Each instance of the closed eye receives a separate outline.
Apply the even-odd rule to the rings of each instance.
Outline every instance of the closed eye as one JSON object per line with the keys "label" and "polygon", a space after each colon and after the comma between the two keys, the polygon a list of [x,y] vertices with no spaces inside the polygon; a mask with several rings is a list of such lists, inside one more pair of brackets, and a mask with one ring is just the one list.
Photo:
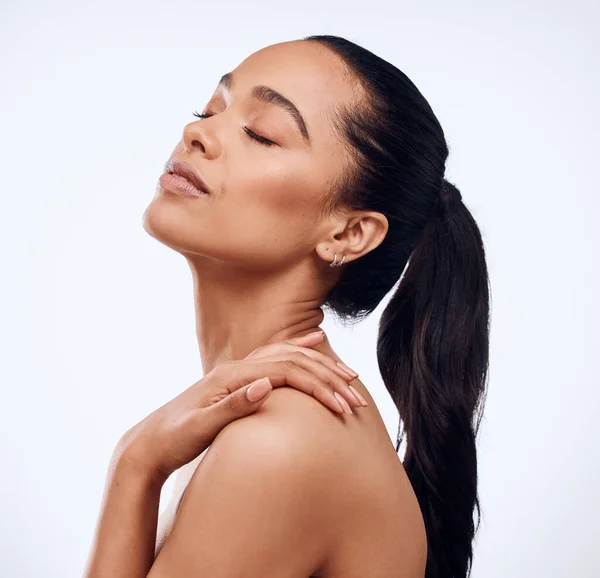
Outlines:
{"label": "closed eye", "polygon": [[[251,138],[256,141],[267,146],[272,146],[278,144],[266,138],[259,135],[248,128],[247,127],[243,127],[244,132]],[[198,113],[194,110],[193,115],[202,119],[209,118],[211,115],[210,114]]]}
{"label": "closed eye", "polygon": [[243,128],[245,129],[243,129],[249,137],[259,142],[268,146],[271,146],[277,144],[272,141],[255,133],[246,127]]}

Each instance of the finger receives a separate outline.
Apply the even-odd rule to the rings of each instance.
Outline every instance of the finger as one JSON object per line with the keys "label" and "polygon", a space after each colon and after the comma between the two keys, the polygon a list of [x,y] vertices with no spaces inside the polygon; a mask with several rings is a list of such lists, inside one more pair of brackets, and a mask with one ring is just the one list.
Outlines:
{"label": "finger", "polygon": [[247,398],[253,403],[266,398],[267,394],[273,389],[272,385],[268,377],[265,377],[255,381],[248,386],[245,393]]}
{"label": "finger", "polygon": [[[285,372],[282,385],[289,385],[307,393],[340,413],[353,414],[352,408],[349,403],[356,406],[356,400],[344,381],[332,372],[328,372],[331,378],[323,377],[323,370],[306,369],[308,358],[304,356],[306,361],[297,362],[288,358],[278,362],[273,362],[282,364]],[[279,385],[278,381],[271,379],[274,387]],[[340,395],[338,389],[342,390],[345,395]],[[339,382],[343,384],[340,389]],[[350,394],[350,400],[346,399]]]}
{"label": "finger", "polygon": [[303,336],[286,340],[284,342],[295,344],[301,344],[307,346],[307,344],[311,344],[320,342],[324,337],[324,332],[320,329],[319,331],[313,332]]}
{"label": "finger", "polygon": [[[288,342],[281,342],[276,344],[269,352],[260,353],[255,356],[245,358],[248,360],[262,358],[260,359],[270,358],[276,355],[287,352],[298,351],[319,362],[326,366],[348,382],[351,382],[358,377],[358,373],[354,372],[355,376],[350,374],[333,359],[327,355],[309,347],[304,347],[292,344]],[[360,405],[361,400],[358,400]]]}
{"label": "finger", "polygon": [[[336,412],[343,413],[346,405],[347,413],[353,413],[345,397],[335,390],[342,389],[350,391],[345,381],[331,371],[328,378],[322,379],[323,371],[309,371],[291,359],[289,353],[282,356],[277,356],[272,359],[242,360],[236,368],[229,367],[229,387],[241,387],[250,381],[262,376],[268,376],[274,388],[282,386],[289,385],[314,397]],[[336,398],[335,393],[340,394],[341,402]],[[352,400],[353,405],[356,405],[356,401]],[[324,371],[329,371],[323,367]],[[337,384],[335,380],[340,380]],[[339,382],[344,385],[340,386]]]}
{"label": "finger", "polygon": [[[324,336],[324,332],[316,332],[300,337],[259,347],[244,359],[253,359],[266,357],[284,351],[300,350],[325,364],[342,377],[347,380],[352,381],[360,375],[356,372],[353,374],[346,369],[329,356],[310,348],[313,345],[321,341]],[[311,352],[316,354],[312,356]]]}
{"label": "finger", "polygon": [[287,358],[282,360],[262,360],[264,359],[231,361],[220,364],[211,371],[213,378],[222,383],[229,395],[246,386],[253,381],[268,376],[273,387],[289,385],[314,397],[336,412],[344,413],[344,409],[335,397],[333,389],[324,381],[297,365],[291,359]]}
{"label": "finger", "polygon": [[312,358],[322,363],[348,381],[352,381],[357,378],[359,374],[355,372],[352,374],[338,364],[336,360],[327,355],[309,347],[305,347],[283,343],[281,347],[282,351],[299,351]]}
{"label": "finger", "polygon": [[308,371],[316,375],[322,380],[330,385],[333,390],[338,392],[351,406],[356,407],[368,405],[366,401],[364,403],[359,397],[355,395],[348,383],[348,380],[352,381],[355,378],[350,378],[343,372],[341,377],[337,372],[337,366],[334,360],[326,355],[311,349],[305,348],[300,348],[289,345],[290,350],[260,359],[273,361],[280,360],[291,359]]}
{"label": "finger", "polygon": [[303,345],[307,347],[315,345],[324,338],[324,331],[317,331],[304,336],[281,341],[264,345],[257,348],[244,358],[247,359],[261,357],[275,353],[280,350],[280,349],[283,344],[297,345]]}
{"label": "finger", "polygon": [[202,436],[206,439],[211,440],[227,425],[235,420],[255,412],[269,396],[272,386],[268,377],[262,377],[234,391],[219,401],[203,409],[197,422],[201,427]]}

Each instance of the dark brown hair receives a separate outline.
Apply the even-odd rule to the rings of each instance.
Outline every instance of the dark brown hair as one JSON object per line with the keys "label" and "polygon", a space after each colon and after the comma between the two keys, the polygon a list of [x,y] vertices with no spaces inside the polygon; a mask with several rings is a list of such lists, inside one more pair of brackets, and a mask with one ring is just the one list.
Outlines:
{"label": "dark brown hair", "polygon": [[343,206],[380,212],[388,218],[389,230],[380,246],[344,266],[340,280],[329,292],[323,305],[345,324],[359,322],[371,313],[394,286],[399,283],[381,318],[377,343],[377,358],[383,380],[398,409],[403,430],[396,447],[397,452],[405,432],[407,443],[403,464],[418,499],[426,526],[428,547],[426,578],[463,578],[470,575],[473,555],[472,543],[476,532],[473,517],[474,508],[481,515],[477,489],[476,438],[484,406],[488,367],[490,290],[482,236],[457,187],[445,179],[445,166],[449,151],[443,131],[427,100],[404,73],[380,57],[350,41],[336,36],[320,35],[303,39],[322,44],[340,57],[367,97],[356,108],[343,108],[336,112],[336,123],[355,160],[328,200],[330,210]]}

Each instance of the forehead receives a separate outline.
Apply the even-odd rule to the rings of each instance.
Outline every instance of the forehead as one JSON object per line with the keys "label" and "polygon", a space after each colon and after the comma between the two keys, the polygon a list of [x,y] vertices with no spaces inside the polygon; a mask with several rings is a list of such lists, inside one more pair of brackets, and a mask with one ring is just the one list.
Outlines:
{"label": "forehead", "polygon": [[233,70],[234,90],[239,86],[244,92],[256,85],[265,85],[279,92],[294,103],[305,118],[312,136],[318,137],[318,133],[322,133],[324,126],[331,128],[331,113],[341,105],[350,106],[355,100],[355,86],[342,60],[329,49],[313,41],[298,40],[270,45],[250,55]]}

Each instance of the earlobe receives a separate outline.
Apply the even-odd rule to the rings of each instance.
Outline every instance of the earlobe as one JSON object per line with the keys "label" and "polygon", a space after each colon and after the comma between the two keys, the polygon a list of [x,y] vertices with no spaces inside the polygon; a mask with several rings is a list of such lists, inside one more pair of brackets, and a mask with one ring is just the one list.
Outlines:
{"label": "earlobe", "polygon": [[389,225],[387,218],[382,214],[377,212],[362,213],[355,222],[349,225],[342,235],[344,237],[344,246],[338,253],[337,262],[339,263],[341,259],[340,254],[346,255],[346,262],[360,258],[380,245],[385,237],[387,233]]}
{"label": "earlobe", "polygon": [[351,219],[343,230],[317,245],[316,250],[320,258],[332,267],[339,267],[360,257],[374,249],[381,244],[387,233],[389,226],[388,219],[380,212],[365,212],[358,215],[356,219]]}
{"label": "earlobe", "polygon": [[346,255],[343,249],[342,249],[321,243],[316,248],[317,253],[321,259],[327,263],[331,267],[340,267],[346,260]]}
{"label": "earlobe", "polygon": [[337,258],[337,253],[334,253],[334,259],[332,263],[330,263],[330,267],[341,267],[345,259],[345,255],[342,254],[341,260],[338,263]]}

